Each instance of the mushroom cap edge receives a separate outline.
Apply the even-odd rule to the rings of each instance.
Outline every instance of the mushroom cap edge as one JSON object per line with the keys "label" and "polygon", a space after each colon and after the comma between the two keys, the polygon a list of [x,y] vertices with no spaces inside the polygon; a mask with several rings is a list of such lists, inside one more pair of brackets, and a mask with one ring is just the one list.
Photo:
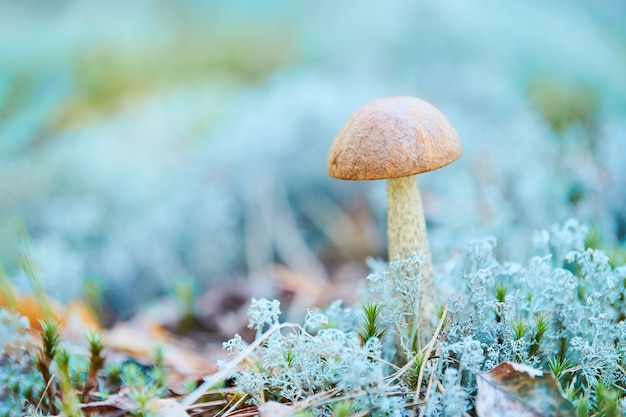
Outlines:
{"label": "mushroom cap edge", "polygon": [[351,180],[369,180],[395,178],[413,175],[437,169],[449,164],[460,157],[462,149],[458,134],[445,116],[431,104],[418,98],[402,96],[379,98],[355,110],[337,134],[329,152],[328,163],[329,174],[335,178]]}

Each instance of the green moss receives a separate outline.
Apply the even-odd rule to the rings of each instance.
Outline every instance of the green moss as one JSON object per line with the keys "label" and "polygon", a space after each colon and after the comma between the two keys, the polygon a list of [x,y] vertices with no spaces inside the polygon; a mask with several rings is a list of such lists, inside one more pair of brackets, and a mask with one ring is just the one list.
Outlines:
{"label": "green moss", "polygon": [[0,124],[5,121],[10,119],[22,109],[34,92],[36,88],[33,76],[30,71],[22,71],[12,74],[7,82],[7,87],[5,91],[0,90]]}
{"label": "green moss", "polygon": [[237,86],[261,82],[277,70],[296,60],[296,47],[293,41],[295,37],[287,27],[254,26],[245,28],[219,29],[194,32],[183,28],[175,38],[159,42],[154,41],[128,48],[113,44],[91,45],[89,49],[76,52],[72,62],[72,72],[76,92],[64,102],[57,112],[53,124],[57,129],[109,115],[128,102],[144,96],[155,90],[170,88],[191,83],[210,82],[224,86]]}
{"label": "green moss", "polygon": [[603,251],[608,256],[610,264],[612,268],[626,264],[626,244],[622,244],[612,245],[606,244],[606,238],[602,236],[600,229],[596,226],[592,226],[587,235],[585,242],[586,247]]}
{"label": "green moss", "polygon": [[383,326],[382,317],[383,304],[377,302],[369,301],[361,304],[364,315],[363,323],[358,331],[358,334],[362,344],[364,344],[369,340],[373,338],[381,339],[385,334],[387,329]]}
{"label": "green moss", "polygon": [[563,133],[571,126],[577,122],[588,128],[592,126],[595,121],[598,108],[598,98],[593,90],[581,83],[567,84],[563,83],[556,79],[544,77],[540,77],[531,82],[529,89],[532,103],[552,128],[559,134]]}

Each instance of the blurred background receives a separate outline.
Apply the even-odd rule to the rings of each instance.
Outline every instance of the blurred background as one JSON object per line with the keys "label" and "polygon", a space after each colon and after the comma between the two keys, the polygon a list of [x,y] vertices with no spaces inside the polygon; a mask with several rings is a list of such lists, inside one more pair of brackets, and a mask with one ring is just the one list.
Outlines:
{"label": "blurred background", "polygon": [[626,238],[626,3],[619,0],[555,1],[332,1],[324,0],[206,1],[0,1],[0,259],[16,287],[28,287],[16,259],[24,245],[19,231],[25,227],[45,291],[64,303],[80,297],[99,309],[104,321],[127,318],[147,303],[167,297],[193,302],[206,321],[219,308],[236,307],[254,296],[283,296],[299,309],[353,295],[343,284],[365,279],[365,257],[385,258],[385,182],[346,182],[327,177],[326,154],[338,129],[355,109],[371,100],[388,95],[414,95],[435,104],[455,125],[465,149],[462,158],[446,168],[419,176],[435,264],[444,262],[470,239],[491,235],[497,238],[500,259],[521,261],[528,255],[533,232],[574,216],[590,226],[605,246],[620,247]]}

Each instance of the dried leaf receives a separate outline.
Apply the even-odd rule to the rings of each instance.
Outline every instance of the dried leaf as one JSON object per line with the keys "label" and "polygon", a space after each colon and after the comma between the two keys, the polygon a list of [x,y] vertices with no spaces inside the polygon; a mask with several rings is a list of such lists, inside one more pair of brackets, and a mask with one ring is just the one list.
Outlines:
{"label": "dried leaf", "polygon": [[[164,351],[164,364],[168,371],[167,384],[173,391],[184,391],[184,383],[188,380],[199,379],[206,375],[217,371],[216,362],[217,355],[206,349],[200,349],[188,342],[169,333],[164,327],[144,316],[143,319],[130,322],[117,323],[112,329],[103,333],[103,338],[106,344],[108,358],[113,362],[121,362],[129,358],[144,364],[154,364],[155,350],[159,347]],[[219,349],[221,355],[223,351]]]}
{"label": "dried leaf", "polygon": [[356,301],[358,281],[348,277],[359,277],[367,272],[357,269],[353,270],[348,274],[344,275],[345,279],[332,281],[308,274],[294,271],[280,264],[275,264],[272,269],[272,275],[278,287],[282,290],[294,293],[295,300],[291,302],[290,313],[298,313],[297,309],[299,309],[302,317],[306,314],[306,308],[303,306],[320,305],[327,305],[336,300],[341,299],[348,303]]}
{"label": "dried leaf", "polygon": [[149,409],[153,412],[155,416],[160,417],[189,417],[189,416],[185,409],[181,404],[176,401],[172,399],[152,399],[148,404]]}
{"label": "dried leaf", "polygon": [[544,416],[557,417],[575,416],[575,410],[572,404],[568,401],[552,373],[535,369],[525,365],[504,362],[489,372],[477,375],[478,389],[476,403],[476,412],[479,417],[540,417]]}
{"label": "dried leaf", "polygon": [[122,388],[118,394],[114,394],[105,400],[88,403],[81,406],[81,411],[88,416],[95,415],[107,417],[115,417],[123,415],[127,412],[133,411],[136,407],[134,401],[128,396],[129,392],[129,388]]}
{"label": "dried leaf", "polygon": [[[0,291],[0,307],[9,309],[14,311],[28,319],[31,327],[39,332],[41,328],[40,322],[48,318],[52,319],[58,323],[62,329],[70,329],[75,332],[81,331],[81,338],[85,331],[98,330],[100,327],[99,321],[92,311],[83,303],[79,301],[74,301],[65,306],[50,296],[46,296],[46,304],[45,308],[40,304],[40,300],[34,295],[30,294],[23,294],[11,286],[9,286]],[[51,317],[47,317],[45,313],[47,307]]]}
{"label": "dried leaf", "polygon": [[288,417],[293,415],[294,411],[292,406],[272,401],[269,401],[259,406],[258,409],[260,413],[260,417]]}
{"label": "dried leaf", "polygon": [[[41,330],[40,322],[45,320],[46,316],[36,297],[30,294],[23,295],[16,290],[12,289],[13,298],[10,300],[5,300],[4,296],[0,293],[0,307],[15,311],[29,320],[30,326],[38,330]],[[61,304],[50,298],[48,300],[51,318],[60,323],[63,323],[63,308]]]}

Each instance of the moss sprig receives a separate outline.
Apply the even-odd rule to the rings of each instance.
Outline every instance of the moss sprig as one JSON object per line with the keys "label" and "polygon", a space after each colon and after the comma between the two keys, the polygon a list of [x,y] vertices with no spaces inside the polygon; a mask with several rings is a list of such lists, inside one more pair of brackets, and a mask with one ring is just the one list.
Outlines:
{"label": "moss sprig", "polygon": [[361,345],[365,345],[371,338],[381,339],[387,333],[387,327],[383,326],[383,321],[382,312],[385,304],[375,301],[367,301],[360,304],[364,315],[364,317],[361,326],[357,332],[361,341]]}

